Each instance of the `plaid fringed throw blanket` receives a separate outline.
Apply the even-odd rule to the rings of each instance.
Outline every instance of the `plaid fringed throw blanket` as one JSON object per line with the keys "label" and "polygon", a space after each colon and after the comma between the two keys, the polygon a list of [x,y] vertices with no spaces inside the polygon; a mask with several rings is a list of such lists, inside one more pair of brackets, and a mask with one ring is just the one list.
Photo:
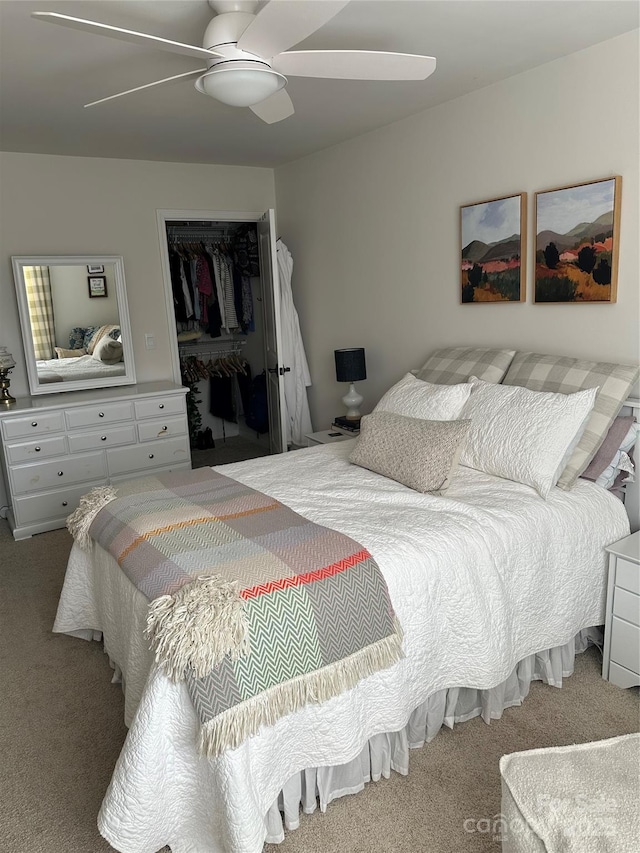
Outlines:
{"label": "plaid fringed throw blanket", "polygon": [[132,583],[149,599],[148,632],[158,662],[172,680],[184,679],[201,723],[200,750],[213,757],[307,703],[320,702],[337,695],[378,670],[387,668],[402,657],[402,632],[393,611],[384,578],[369,552],[349,537],[308,520],[272,498],[207,468],[131,480],[118,485],[117,499],[112,489],[95,490],[69,519],[69,528],[79,541],[87,534],[114,557]]}

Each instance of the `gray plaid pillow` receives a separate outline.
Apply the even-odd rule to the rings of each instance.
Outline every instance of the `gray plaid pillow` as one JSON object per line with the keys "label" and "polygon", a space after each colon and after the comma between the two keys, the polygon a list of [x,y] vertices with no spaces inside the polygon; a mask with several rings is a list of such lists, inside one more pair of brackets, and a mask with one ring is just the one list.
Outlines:
{"label": "gray plaid pillow", "polygon": [[505,375],[515,354],[515,350],[503,350],[499,349],[454,347],[441,349],[434,352],[423,366],[416,373],[417,378],[431,383],[451,385],[467,382],[472,375],[487,382],[500,383]]}
{"label": "gray plaid pillow", "polygon": [[561,489],[570,490],[592,460],[605,438],[612,423],[618,414],[639,374],[639,366],[600,362],[594,362],[572,358],[525,352],[517,352],[502,384],[522,386],[535,391],[548,391],[569,394],[589,388],[599,388],[593,410],[582,436],[557,483]]}
{"label": "gray plaid pillow", "polygon": [[408,417],[380,410],[362,418],[360,436],[348,460],[353,463],[401,483],[419,492],[441,494],[446,490],[457,467],[462,448],[471,424],[471,420],[435,421]]}

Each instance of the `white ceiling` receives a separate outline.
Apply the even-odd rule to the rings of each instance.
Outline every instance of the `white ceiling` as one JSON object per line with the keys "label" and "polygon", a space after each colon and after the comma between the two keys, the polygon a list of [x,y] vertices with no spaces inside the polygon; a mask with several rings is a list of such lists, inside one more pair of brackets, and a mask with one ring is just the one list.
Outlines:
{"label": "white ceiling", "polygon": [[54,11],[198,45],[212,13],[205,0],[82,0],[73,3],[54,0],[0,0],[0,147],[6,151],[240,165],[277,166],[638,27],[640,4],[635,0],[354,0],[325,26],[300,45],[307,49],[374,49],[434,55],[439,62],[435,73],[425,81],[392,83],[291,78],[287,87],[297,110],[294,116],[277,124],[265,125],[250,110],[229,107],[196,92],[190,79],[128,96],[87,110],[82,104],[138,85],[197,68],[201,61],[37,21],[29,17],[32,11]]}

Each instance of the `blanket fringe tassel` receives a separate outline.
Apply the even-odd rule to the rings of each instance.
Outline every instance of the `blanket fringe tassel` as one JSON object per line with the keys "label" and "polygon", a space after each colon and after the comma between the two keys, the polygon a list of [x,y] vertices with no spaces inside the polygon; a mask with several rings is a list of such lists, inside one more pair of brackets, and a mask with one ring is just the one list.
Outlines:
{"label": "blanket fringe tassel", "polygon": [[91,539],[89,533],[89,529],[98,512],[107,504],[117,497],[116,490],[109,485],[95,488],[80,498],[79,506],[66,518],[66,526],[76,542],[82,550],[89,551],[91,546]]}
{"label": "blanket fringe tassel", "polygon": [[345,658],[318,670],[278,684],[201,724],[199,740],[200,753],[212,759],[226,750],[238,747],[246,738],[256,734],[263,725],[269,726],[274,724],[282,717],[297,710],[310,703],[320,703],[332,698],[353,687],[364,678],[391,666],[403,657],[402,644],[402,630],[396,618],[395,633]]}
{"label": "blanket fringe tassel", "polygon": [[181,680],[189,667],[197,678],[202,678],[228,654],[235,660],[250,652],[249,635],[243,601],[239,595],[236,582],[224,580],[220,575],[200,576],[171,594],[161,596],[150,602],[147,619],[146,635],[151,641],[151,647],[155,652],[155,658],[167,676],[174,682]]}

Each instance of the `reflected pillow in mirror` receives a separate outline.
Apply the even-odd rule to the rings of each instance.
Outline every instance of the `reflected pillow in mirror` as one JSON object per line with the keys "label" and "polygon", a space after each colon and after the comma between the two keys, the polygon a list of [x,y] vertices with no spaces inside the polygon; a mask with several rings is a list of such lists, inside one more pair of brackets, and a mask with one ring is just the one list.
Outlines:
{"label": "reflected pillow in mirror", "polygon": [[86,351],[82,348],[71,348],[71,349],[60,347],[54,347],[55,352],[58,359],[72,358],[76,358],[85,355]]}
{"label": "reflected pillow in mirror", "polygon": [[95,346],[92,355],[93,358],[107,364],[114,364],[122,360],[123,354],[123,347],[121,342],[114,340],[106,334]]}
{"label": "reflected pillow in mirror", "polygon": [[84,341],[85,337],[86,329],[85,327],[73,327],[69,336],[69,348],[77,350],[85,349]]}
{"label": "reflected pillow in mirror", "polygon": [[118,324],[107,324],[100,327],[96,327],[87,346],[87,350],[89,354],[93,354],[94,350],[99,342],[105,337],[107,336],[114,339],[114,333],[120,333],[120,328]]}

